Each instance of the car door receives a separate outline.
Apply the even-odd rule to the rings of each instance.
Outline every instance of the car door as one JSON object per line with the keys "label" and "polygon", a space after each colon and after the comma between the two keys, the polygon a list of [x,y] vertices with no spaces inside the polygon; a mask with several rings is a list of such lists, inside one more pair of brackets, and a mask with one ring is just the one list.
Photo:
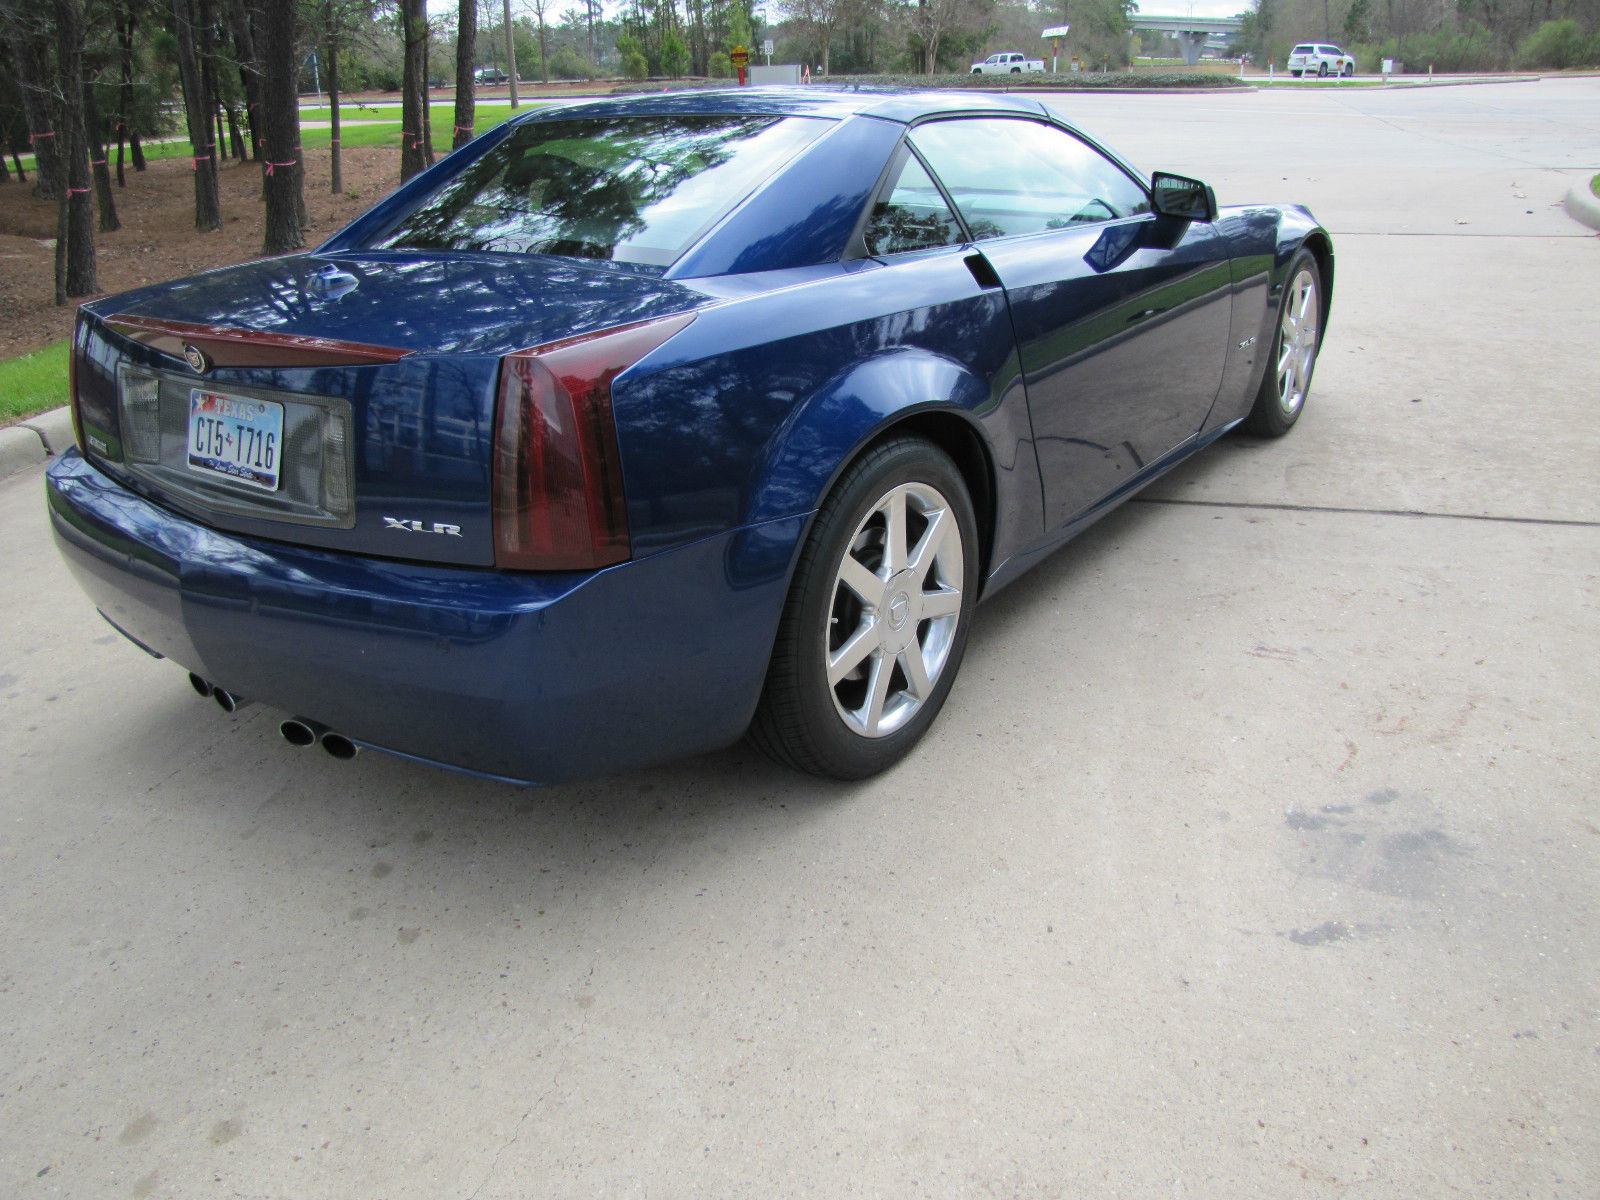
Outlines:
{"label": "car door", "polygon": [[916,126],[909,139],[943,186],[1008,293],[1044,486],[1046,531],[1061,528],[1198,433],[1220,387],[1231,320],[1228,259],[1224,241],[1210,224],[1153,215],[1144,185],[1088,142],[1045,120],[1005,117],[941,119]]}

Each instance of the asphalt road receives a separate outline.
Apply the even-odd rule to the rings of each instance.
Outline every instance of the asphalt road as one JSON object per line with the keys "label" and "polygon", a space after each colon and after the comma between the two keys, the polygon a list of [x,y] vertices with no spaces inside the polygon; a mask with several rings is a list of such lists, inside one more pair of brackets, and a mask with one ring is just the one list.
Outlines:
{"label": "asphalt road", "polygon": [[489,785],[370,754],[349,765],[283,744],[269,710],[228,718],[97,620],[48,544],[38,471],[0,483],[0,1195],[11,1197],[473,1197],[662,1196],[1592,1197],[1600,1192],[1600,604],[1600,437],[1594,417],[1600,240],[1557,207],[1573,178],[1600,167],[1600,78],[1426,91],[1062,97],[1059,104],[1145,166],[1203,174],[1227,200],[1303,199],[1337,235],[1335,311],[1309,410],[1291,438],[1271,446],[1230,439],[1109,518],[981,611],[963,674],[935,736],[887,778],[847,787],[794,777],[743,748],[635,775],[541,792]]}

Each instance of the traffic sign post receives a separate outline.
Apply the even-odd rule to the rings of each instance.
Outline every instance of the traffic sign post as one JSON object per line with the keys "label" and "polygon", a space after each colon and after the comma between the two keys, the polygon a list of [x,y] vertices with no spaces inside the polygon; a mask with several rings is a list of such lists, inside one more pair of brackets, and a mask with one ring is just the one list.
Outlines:
{"label": "traffic sign post", "polygon": [[1041,36],[1052,40],[1052,73],[1059,73],[1058,64],[1060,45],[1060,41],[1068,35],[1070,29],[1070,25],[1065,25],[1049,27],[1043,30]]}

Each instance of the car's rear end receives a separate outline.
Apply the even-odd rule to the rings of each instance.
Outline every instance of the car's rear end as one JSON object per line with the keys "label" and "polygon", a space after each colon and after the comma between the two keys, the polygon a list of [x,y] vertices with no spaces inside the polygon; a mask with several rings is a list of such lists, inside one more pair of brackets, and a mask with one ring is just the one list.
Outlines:
{"label": "car's rear end", "polygon": [[1306,73],[1316,73],[1320,60],[1316,44],[1299,44],[1292,49],[1287,60],[1287,68],[1292,76],[1298,77]]}
{"label": "car's rear end", "polygon": [[[808,145],[818,131],[748,114],[668,129],[680,154],[686,141],[755,146],[752,179],[722,173],[723,192],[691,222],[675,209],[654,224],[627,208],[640,198],[585,177],[555,180],[584,166],[565,129],[546,129],[469,193],[447,182],[403,220],[383,221],[345,249],[256,263],[85,305],[74,340],[73,404],[80,449],[54,463],[47,482],[53,526],[67,560],[105,619],[150,653],[171,659],[229,698],[264,699],[314,730],[490,775],[545,781],[707,749],[736,739],[752,711],[772,630],[747,619],[729,625],[729,604],[778,613],[786,576],[769,571],[729,598],[728,574],[759,541],[729,529],[655,553],[634,554],[613,403],[614,390],[643,385],[664,349],[713,298],[703,289],[665,279],[657,262],[628,263],[617,246],[668,261],[748,192],[762,172]],[[534,240],[504,254],[455,235],[501,239],[532,222],[562,253]],[[705,160],[724,164],[738,156],[720,149]],[[694,581],[717,580],[715,597]]]}

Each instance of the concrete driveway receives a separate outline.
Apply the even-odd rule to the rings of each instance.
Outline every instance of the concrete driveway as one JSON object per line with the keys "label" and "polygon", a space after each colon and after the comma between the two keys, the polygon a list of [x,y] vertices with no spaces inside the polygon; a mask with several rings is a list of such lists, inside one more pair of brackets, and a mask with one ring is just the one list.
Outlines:
{"label": "concrete driveway", "polygon": [[1573,179],[1600,166],[1600,78],[1423,91],[1272,92],[1214,97],[1066,96],[1058,104],[1143,165],[1205,175],[1224,201],[1303,199],[1337,236],[1335,313],[1309,410],[1289,440],[1269,445],[1230,439],[1100,525],[981,611],[963,674],[934,737],[887,778],[848,788],[788,775],[744,748],[636,775],[542,792],[490,785],[368,754],[349,765],[285,746],[261,707],[229,719],[95,618],[48,544],[38,471],[0,485],[0,1194],[16,1197],[1047,1197],[1596,1196],[1600,1183],[1600,436],[1597,432],[1600,240],[1556,207]]}

